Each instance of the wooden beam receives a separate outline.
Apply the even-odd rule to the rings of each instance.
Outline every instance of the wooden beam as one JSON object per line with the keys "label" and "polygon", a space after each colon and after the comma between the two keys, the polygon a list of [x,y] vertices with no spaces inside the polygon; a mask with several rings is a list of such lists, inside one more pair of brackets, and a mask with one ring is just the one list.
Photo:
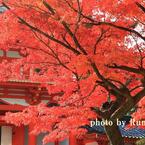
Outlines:
{"label": "wooden beam", "polygon": [[25,99],[29,96],[21,96],[13,95],[15,96],[11,95],[0,95],[0,98],[4,98],[13,99]]}
{"label": "wooden beam", "polygon": [[39,101],[42,100],[50,101],[53,100],[53,97],[58,96],[62,96],[63,94],[63,92],[58,92],[50,94],[48,92],[46,88],[39,88],[40,83],[22,82],[0,82],[0,98],[17,99],[25,99],[26,101],[32,98],[33,100],[38,99]]}
{"label": "wooden beam", "polygon": [[4,86],[11,88],[22,88],[33,87],[37,87],[41,84],[39,83],[24,82],[0,82],[0,87],[6,87]]}
{"label": "wooden beam", "polygon": [[17,90],[3,89],[4,90],[0,90],[0,94],[20,94],[25,95],[26,91],[27,90],[18,90],[17,88]]}
{"label": "wooden beam", "polygon": [[0,111],[21,111],[27,107],[24,106],[15,104],[13,105],[0,105]]}

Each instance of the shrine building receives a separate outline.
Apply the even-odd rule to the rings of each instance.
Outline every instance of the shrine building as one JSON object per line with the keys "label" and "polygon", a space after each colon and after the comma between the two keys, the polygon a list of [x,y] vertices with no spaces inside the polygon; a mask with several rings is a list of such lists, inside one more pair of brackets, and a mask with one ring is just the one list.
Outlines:
{"label": "shrine building", "polygon": [[[30,134],[32,127],[31,125],[27,126],[23,126],[17,127],[11,124],[7,124],[6,122],[2,121],[1,117],[3,117],[5,113],[9,111],[12,112],[16,112],[21,111],[26,107],[29,105],[33,105],[38,104],[41,102],[45,102],[47,103],[52,101],[53,96],[59,95],[61,94],[48,94],[47,90],[44,88],[39,89],[39,83],[37,82],[31,82],[27,79],[23,80],[17,80],[13,79],[6,82],[1,82],[0,85],[0,145],[42,145],[42,140],[45,134],[41,134],[37,136],[35,135]],[[46,144],[49,145],[109,145],[109,142],[105,134],[105,132],[103,126],[97,126],[90,128],[91,127],[86,128],[88,129],[88,134],[81,140],[76,139],[76,137],[72,135],[67,139],[61,142],[57,141]],[[138,139],[145,138],[145,130],[139,128],[125,129],[124,127],[120,127],[121,134],[125,141],[126,145],[135,145],[135,143]],[[12,59],[21,58],[20,54],[16,51],[12,50],[5,52],[2,50],[0,50],[0,60],[6,59],[10,62]],[[28,72],[28,76],[29,74],[31,72]]]}

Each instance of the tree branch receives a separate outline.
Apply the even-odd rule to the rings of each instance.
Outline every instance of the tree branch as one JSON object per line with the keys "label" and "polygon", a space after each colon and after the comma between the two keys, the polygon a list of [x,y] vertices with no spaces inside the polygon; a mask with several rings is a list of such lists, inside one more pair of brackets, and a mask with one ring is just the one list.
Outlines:
{"label": "tree branch", "polygon": [[105,86],[110,87],[116,94],[117,99],[119,96],[119,98],[125,96],[123,97],[130,98],[130,95],[127,93],[122,92],[122,90],[120,89],[108,80],[105,78],[103,78],[105,77],[101,75],[95,63],[91,61],[90,62],[92,67],[94,71],[100,80],[102,80]]}
{"label": "tree branch", "polygon": [[76,45],[76,47],[78,47],[84,55],[87,55],[87,53],[84,49],[80,44],[77,39],[75,35],[73,34],[68,25],[65,21],[63,21],[61,22],[64,27],[73,40]]}
{"label": "tree branch", "polygon": [[135,68],[122,65],[118,65],[114,63],[113,65],[105,65],[109,68],[116,69],[118,69],[130,72],[134,73],[139,74],[145,75],[145,69],[141,68],[143,69],[139,69]]}
{"label": "tree branch", "polygon": [[[138,32],[132,29],[125,27],[117,25],[112,23],[106,22],[96,22],[96,21],[92,19],[94,21],[90,23],[85,23],[88,24],[89,24],[93,26],[93,25],[97,26],[102,25],[107,25],[111,27],[112,27],[125,31],[132,33],[136,35],[141,38],[141,39],[145,41],[145,37],[143,36]],[[90,21],[90,18],[89,19]]]}
{"label": "tree branch", "polygon": [[[70,46],[69,46],[63,42],[59,40],[52,36],[51,36],[48,34],[44,32],[38,28],[33,26],[26,21],[22,18],[18,16],[15,14],[14,14],[20,21],[20,22],[28,27],[32,30],[39,33],[40,34],[41,34],[51,40],[61,45],[70,50],[77,55],[81,54],[79,51],[74,48]],[[2,4],[5,6],[10,10],[10,8],[4,3]]]}
{"label": "tree branch", "polygon": [[145,88],[144,88],[132,98],[134,98],[134,101],[136,105],[145,95]]}
{"label": "tree branch", "polygon": [[136,4],[145,14],[145,7],[140,4],[141,3],[136,2]]}
{"label": "tree branch", "polygon": [[[143,36],[138,32],[132,29],[125,27],[116,25],[112,23],[106,22],[98,22],[93,19],[94,18],[89,18],[91,17],[84,15],[81,11],[81,13],[76,9],[72,6],[71,6],[69,2],[66,1],[66,2],[68,5],[74,12],[79,13],[85,18],[91,22],[92,23],[87,23],[93,26],[94,25],[98,26],[99,25],[107,25],[111,27],[112,27],[125,31],[132,33],[136,35],[145,41],[145,37]],[[140,4],[137,5],[141,8],[142,8],[143,12],[145,8]]]}
{"label": "tree branch", "polygon": [[[62,21],[61,22],[61,23],[64,27],[65,29],[71,37],[73,40],[77,48],[78,47],[80,49],[83,54],[87,55],[86,51],[85,51],[78,41],[75,35],[71,30],[69,27],[69,23],[68,25],[64,20]],[[44,0],[43,2],[44,4],[49,10],[52,14],[53,16],[56,12],[55,9],[54,9]],[[80,12],[80,8],[79,1],[77,1],[78,3],[79,10]]]}
{"label": "tree branch", "polygon": [[55,10],[44,0],[43,1],[44,6],[51,12],[52,16],[53,15],[55,14]]}

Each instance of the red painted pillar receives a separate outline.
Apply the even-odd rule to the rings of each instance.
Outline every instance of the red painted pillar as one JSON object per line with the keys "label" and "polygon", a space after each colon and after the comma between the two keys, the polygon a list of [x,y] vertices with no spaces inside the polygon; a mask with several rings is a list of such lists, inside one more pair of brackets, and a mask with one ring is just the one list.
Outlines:
{"label": "red painted pillar", "polygon": [[12,145],[24,145],[24,126],[19,126],[21,127],[13,127],[12,134]]}
{"label": "red painted pillar", "polygon": [[59,145],[59,141],[57,139],[55,142],[55,145]]}
{"label": "red painted pillar", "polygon": [[28,145],[36,145],[36,140],[37,142],[36,138],[37,140],[37,136],[33,134],[31,134],[31,132],[33,128],[32,124],[29,125],[28,139]]}
{"label": "red painted pillar", "polygon": [[79,145],[75,136],[76,135],[70,134],[69,139],[69,145]]}

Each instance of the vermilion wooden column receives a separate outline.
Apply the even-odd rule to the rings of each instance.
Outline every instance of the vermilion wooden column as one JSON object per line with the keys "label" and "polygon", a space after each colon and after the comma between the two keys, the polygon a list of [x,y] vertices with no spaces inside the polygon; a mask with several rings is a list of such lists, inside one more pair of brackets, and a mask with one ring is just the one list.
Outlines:
{"label": "vermilion wooden column", "polygon": [[77,142],[77,141],[76,137],[72,134],[70,134],[69,139],[69,145],[79,145]]}
{"label": "vermilion wooden column", "polygon": [[24,145],[24,126],[19,126],[21,127],[13,127],[12,134],[12,145]]}
{"label": "vermilion wooden column", "polygon": [[33,127],[31,123],[29,126],[28,140],[28,145],[36,145],[37,137],[37,136],[30,133],[31,132]]}
{"label": "vermilion wooden column", "polygon": [[55,145],[59,145],[59,141],[57,139],[55,142]]}

